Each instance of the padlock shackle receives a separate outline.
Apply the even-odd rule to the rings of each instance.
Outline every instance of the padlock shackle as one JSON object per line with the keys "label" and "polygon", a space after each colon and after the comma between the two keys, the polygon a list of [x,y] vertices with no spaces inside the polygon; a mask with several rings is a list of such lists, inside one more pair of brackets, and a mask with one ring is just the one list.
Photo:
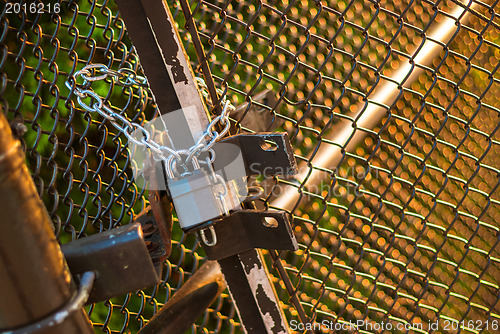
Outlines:
{"label": "padlock shackle", "polygon": [[187,161],[191,161],[193,168],[193,170],[197,170],[201,169],[200,164],[197,157],[191,154],[191,152],[187,150],[180,150],[176,152],[180,155],[186,155],[187,157],[186,162],[181,161],[181,165],[184,170],[184,173],[179,173],[176,169],[178,161],[174,155],[171,155],[164,160],[166,175],[168,179],[174,179],[175,175],[174,170],[182,177],[184,177],[193,174],[189,170],[186,164]]}
{"label": "padlock shackle", "polygon": [[175,177],[172,169],[172,165],[174,157],[173,155],[169,155],[164,161],[164,165],[165,171],[167,178],[171,180]]}

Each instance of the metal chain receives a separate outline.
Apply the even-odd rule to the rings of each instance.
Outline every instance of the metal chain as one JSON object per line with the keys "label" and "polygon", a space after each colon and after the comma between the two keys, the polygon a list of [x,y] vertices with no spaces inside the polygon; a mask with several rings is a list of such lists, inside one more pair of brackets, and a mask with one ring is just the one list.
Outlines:
{"label": "metal chain", "polygon": [[[148,85],[146,78],[138,75],[132,70],[125,68],[115,71],[102,64],[91,64],[84,67],[68,78],[65,84],[77,97],[77,101],[81,107],[90,112],[96,112],[106,119],[130,141],[137,145],[144,146],[151,150],[153,154],[157,155],[159,160],[163,160],[172,171],[177,171],[177,167],[183,167],[184,173],[189,173],[188,164],[197,165],[199,155],[206,152],[211,153],[210,164],[215,160],[215,153],[212,149],[213,145],[228,132],[230,127],[229,114],[236,109],[224,95],[221,101],[223,108],[222,113],[214,118],[194,145],[188,149],[180,150],[175,150],[152,140],[149,131],[139,124],[128,120],[125,116],[112,110],[101,97],[94,92],[90,86],[92,82],[109,78],[118,85],[128,87],[137,86],[140,90]],[[202,78],[196,78],[202,94],[208,104],[209,98],[208,88]],[[138,130],[144,135],[140,141],[133,137],[133,133]],[[90,97],[95,101],[87,105],[83,100]],[[77,83],[78,76],[84,79],[82,84]],[[217,128],[218,122],[221,126],[222,130],[218,133]],[[224,91],[218,90],[221,95]],[[218,177],[219,182],[222,177]]]}
{"label": "metal chain", "polygon": [[[178,174],[182,177],[190,174],[188,164],[192,164],[195,170],[200,168],[198,157],[203,153],[207,152],[211,155],[202,163],[206,164],[213,187],[216,192],[216,197],[220,203],[223,215],[228,214],[229,210],[225,199],[228,194],[228,187],[223,177],[215,173],[212,164],[215,159],[215,152],[212,148],[214,144],[228,132],[230,127],[229,114],[236,109],[225,96],[220,89],[219,93],[223,97],[221,101],[223,108],[221,114],[217,116],[210,122],[200,138],[189,149],[175,150],[152,140],[151,135],[148,130],[138,123],[132,122],[123,115],[114,111],[101,97],[92,90],[90,86],[92,82],[109,78],[118,85],[127,87],[138,86],[141,97],[143,87],[147,87],[147,80],[130,69],[123,68],[117,71],[110,69],[105,64],[92,64],[84,67],[68,78],[65,84],[75,95],[80,106],[90,113],[95,112],[107,119],[112,125],[127,137],[129,141],[137,145],[147,147],[160,160],[164,160],[167,175],[173,179],[177,167],[182,167],[184,172]],[[206,83],[200,78],[196,78],[198,85],[207,104],[212,104]],[[207,241],[203,229],[200,233],[202,241],[208,245],[214,246],[217,241],[212,225],[209,229],[212,235],[212,241]],[[140,140],[134,138],[133,133],[138,130],[144,135]],[[92,99],[90,105],[83,102],[87,97]],[[84,78],[83,84],[77,84],[78,77]],[[219,123],[222,130],[218,133],[217,128]]]}

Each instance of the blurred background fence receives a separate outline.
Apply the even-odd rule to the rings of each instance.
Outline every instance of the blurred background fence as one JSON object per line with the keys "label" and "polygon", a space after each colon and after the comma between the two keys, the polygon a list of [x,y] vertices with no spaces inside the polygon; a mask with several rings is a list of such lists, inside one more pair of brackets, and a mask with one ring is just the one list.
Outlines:
{"label": "blurred background fence", "polygon": [[[297,308],[303,309],[309,321],[330,324],[363,321],[370,323],[419,324],[408,333],[458,332],[444,329],[447,320],[459,322],[463,333],[496,333],[500,322],[500,191],[500,132],[500,84],[500,19],[497,1],[386,1],[346,0],[224,1],[191,1],[193,13],[217,86],[228,88],[228,96],[240,110],[233,115],[235,131],[285,131],[289,134],[301,172],[297,178],[263,180],[267,193],[261,205],[285,209],[294,215],[294,230],[301,248],[296,252],[281,252],[278,257],[285,269],[285,278],[264,251],[288,323],[300,323]],[[69,75],[90,63],[103,63],[116,70],[125,67],[141,73],[140,65],[114,1],[60,1],[60,13],[6,13],[5,0],[0,20],[0,90],[1,108],[22,140],[29,169],[53,221],[56,234],[61,243],[129,223],[148,203],[146,192],[134,184],[126,138],[100,117],[88,113],[70,99],[64,83]],[[161,285],[87,307],[96,332],[136,333],[205,260],[195,238],[174,227],[173,253],[166,262]],[[93,89],[135,122],[150,121],[157,113],[151,96],[107,82],[93,84]],[[218,298],[192,328],[193,333],[239,333],[243,331],[227,291]],[[168,1],[196,72],[196,57],[177,1]],[[386,85],[393,97],[382,102],[376,97]],[[364,326],[359,333],[380,333],[380,328]],[[447,34],[431,32],[449,21]],[[421,57],[428,45],[434,45],[434,54]],[[398,80],[393,79],[405,65],[409,70]],[[348,136],[340,142],[335,135],[348,129]],[[428,324],[441,321],[440,329],[434,332]],[[375,105],[378,113],[368,115]],[[300,303],[290,302],[295,295]]]}

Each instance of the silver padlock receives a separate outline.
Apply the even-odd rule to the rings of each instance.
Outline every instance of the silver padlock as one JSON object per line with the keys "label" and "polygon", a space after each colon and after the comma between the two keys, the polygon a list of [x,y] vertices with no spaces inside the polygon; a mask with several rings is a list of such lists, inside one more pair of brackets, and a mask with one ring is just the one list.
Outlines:
{"label": "silver padlock", "polygon": [[221,186],[214,184],[211,175],[200,168],[196,160],[193,160],[194,171],[175,177],[172,168],[172,160],[166,161],[167,184],[177,215],[181,228],[186,232],[208,221],[226,214],[228,210],[224,203],[224,199],[220,197],[216,186]]}

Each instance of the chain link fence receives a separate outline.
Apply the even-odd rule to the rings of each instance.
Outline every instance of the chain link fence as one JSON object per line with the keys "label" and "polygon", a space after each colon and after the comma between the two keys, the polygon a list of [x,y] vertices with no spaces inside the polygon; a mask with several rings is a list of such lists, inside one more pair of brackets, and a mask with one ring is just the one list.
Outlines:
{"label": "chain link fence", "polygon": [[[500,18],[496,1],[305,1],[191,1],[193,13],[216,83],[225,88],[237,111],[232,115],[235,131],[288,131],[301,172],[296,178],[260,180],[267,186],[261,205],[289,210],[294,215],[294,230],[300,245],[298,252],[281,252],[275,261],[264,251],[280,301],[292,330],[304,332],[303,322],[315,324],[314,332],[405,333],[496,333],[500,325],[500,201],[498,188],[500,180],[500,111],[497,98],[500,94]],[[28,166],[53,221],[56,234],[61,243],[128,223],[148,204],[147,193],[133,183],[127,140],[101,117],[88,113],[67,97],[66,78],[89,63],[102,63],[113,69],[128,68],[141,73],[140,63],[113,1],[60,1],[60,12],[9,13],[4,0],[1,24],[1,108],[22,140]],[[204,261],[204,254],[193,235],[184,235],[177,225],[173,232],[173,252],[165,264],[163,282],[158,286],[87,307],[97,333],[136,333]],[[92,87],[136,123],[150,120],[158,113],[150,95],[106,81]],[[243,331],[227,291],[220,296],[192,328],[193,333],[239,333]],[[168,1],[196,71],[196,58],[177,3]],[[280,273],[276,260],[285,267]],[[406,65],[408,71],[396,79]],[[298,317],[302,310],[308,319]]]}

